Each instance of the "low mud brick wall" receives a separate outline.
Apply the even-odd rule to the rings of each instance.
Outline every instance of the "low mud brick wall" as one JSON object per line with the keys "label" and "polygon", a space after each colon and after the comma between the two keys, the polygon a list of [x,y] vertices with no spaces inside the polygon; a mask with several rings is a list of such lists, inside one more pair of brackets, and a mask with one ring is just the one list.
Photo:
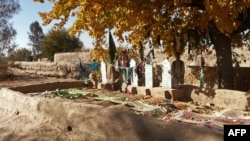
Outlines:
{"label": "low mud brick wall", "polygon": [[54,82],[38,84],[34,85],[30,85],[14,87],[10,87],[10,89],[24,93],[40,92],[56,90],[56,89],[60,89],[75,88],[85,87],[84,83],[82,82],[84,81],[80,81],[76,80],[77,81],[61,82]]}

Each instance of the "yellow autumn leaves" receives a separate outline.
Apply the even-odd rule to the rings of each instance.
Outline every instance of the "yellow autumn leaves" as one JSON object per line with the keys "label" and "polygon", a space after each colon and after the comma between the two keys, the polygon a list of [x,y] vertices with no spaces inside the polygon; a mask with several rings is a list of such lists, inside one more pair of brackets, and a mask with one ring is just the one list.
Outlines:
{"label": "yellow autumn leaves", "polygon": [[109,55],[107,50],[101,47],[96,47],[92,49],[90,53],[91,58],[94,59],[98,60],[99,61],[106,61],[108,59]]}
{"label": "yellow autumn leaves", "polygon": [[[186,33],[188,29],[199,28],[201,32],[205,31],[210,23],[213,21],[219,30],[226,35],[231,36],[231,33],[241,25],[241,22],[238,18],[239,14],[244,12],[248,8],[250,7],[250,0],[191,0],[167,0],[163,1],[159,0],[153,0],[149,1],[141,0],[47,0],[55,5],[49,12],[40,12],[40,15],[45,25],[49,24],[54,20],[58,21],[57,26],[63,26],[70,17],[74,16],[76,19],[69,30],[70,34],[79,34],[83,31],[85,31],[92,37],[96,38],[96,48],[100,47],[105,42],[108,29],[114,29],[114,35],[118,37],[119,41],[126,41],[135,45],[146,40],[151,39],[154,43],[158,42],[156,38],[160,36],[163,44],[166,48],[166,52],[171,52],[175,43],[174,37],[176,32],[184,33],[183,37]],[[94,54],[97,56],[104,56],[101,52],[103,50],[97,49]],[[36,2],[44,2],[44,0],[33,0]],[[126,38],[124,36],[124,32],[129,32]]]}
{"label": "yellow autumn leaves", "polygon": [[[221,32],[228,36],[230,36],[232,32],[238,28],[241,24],[239,20],[238,19],[240,13],[244,13],[245,10],[250,7],[250,1],[248,0],[204,0],[204,4],[206,9],[205,13],[208,20],[209,21],[214,20],[214,21],[218,28]],[[204,20],[205,18],[206,17],[201,18]]]}

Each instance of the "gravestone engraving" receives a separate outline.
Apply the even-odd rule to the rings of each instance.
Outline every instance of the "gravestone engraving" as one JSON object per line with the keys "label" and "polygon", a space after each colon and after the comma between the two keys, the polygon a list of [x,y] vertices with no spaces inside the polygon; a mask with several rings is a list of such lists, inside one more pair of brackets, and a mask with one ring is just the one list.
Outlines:
{"label": "gravestone engraving", "polygon": [[152,64],[145,64],[145,86],[149,88],[152,88],[153,86],[153,75],[152,68]]}
{"label": "gravestone engraving", "polygon": [[167,59],[164,59],[163,63],[162,61],[162,87],[168,88],[172,88],[171,77],[171,64]]}
{"label": "gravestone engraving", "polygon": [[107,83],[107,78],[106,65],[104,61],[101,61],[101,71],[102,79],[102,83]]}
{"label": "gravestone engraving", "polygon": [[131,85],[136,86],[138,86],[138,75],[136,69],[136,63],[134,59],[131,59],[130,64],[130,66],[132,74],[131,81]]}

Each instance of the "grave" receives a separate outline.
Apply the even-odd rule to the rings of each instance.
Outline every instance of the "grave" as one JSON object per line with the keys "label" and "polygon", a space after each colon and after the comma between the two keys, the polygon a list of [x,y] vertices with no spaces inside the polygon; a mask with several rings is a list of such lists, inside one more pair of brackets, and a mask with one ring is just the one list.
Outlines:
{"label": "grave", "polygon": [[145,64],[145,86],[148,88],[152,88],[153,86],[153,75],[152,68],[153,70],[152,64]]}
{"label": "grave", "polygon": [[134,86],[138,86],[138,75],[136,71],[136,63],[134,59],[131,59],[130,63],[131,73],[132,71],[131,78],[131,85]]}
{"label": "grave", "polygon": [[101,70],[102,82],[103,84],[107,83],[107,71],[106,73],[107,69],[106,71],[106,65],[104,61],[101,61]]}
{"label": "grave", "polygon": [[113,72],[112,76],[110,73],[111,71],[116,71],[114,70],[110,70],[114,68],[110,67],[113,65],[111,64],[105,65],[107,64],[103,61],[102,60],[100,69],[101,73],[101,77],[102,81],[97,84],[97,88],[100,89],[114,90],[115,91],[119,90],[121,86],[121,82],[122,81],[117,79],[118,75],[119,74],[114,74],[114,72]]}
{"label": "grave", "polygon": [[163,63],[162,61],[162,87],[165,88],[172,88],[171,73],[171,64],[167,59],[164,59]]}

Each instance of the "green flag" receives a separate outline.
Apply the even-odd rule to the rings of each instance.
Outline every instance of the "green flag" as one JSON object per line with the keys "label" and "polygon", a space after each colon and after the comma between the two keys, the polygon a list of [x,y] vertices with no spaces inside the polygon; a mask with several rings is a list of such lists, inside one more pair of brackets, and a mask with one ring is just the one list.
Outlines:
{"label": "green flag", "polygon": [[114,62],[115,58],[116,51],[116,47],[111,33],[109,30],[109,54],[111,62],[112,64]]}
{"label": "green flag", "polygon": [[144,48],[142,43],[141,40],[139,45],[140,45],[139,53],[140,51],[140,57],[143,62],[144,58]]}

